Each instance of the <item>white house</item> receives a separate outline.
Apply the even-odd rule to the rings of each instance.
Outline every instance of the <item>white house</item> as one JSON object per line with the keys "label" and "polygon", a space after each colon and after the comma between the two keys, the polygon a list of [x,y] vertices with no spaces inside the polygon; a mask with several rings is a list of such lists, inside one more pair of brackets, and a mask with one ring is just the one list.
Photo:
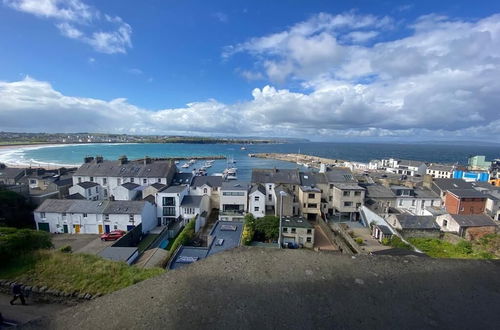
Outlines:
{"label": "white house", "polygon": [[432,164],[426,169],[426,174],[431,176],[434,178],[452,178],[453,176],[453,172],[456,168],[452,165]]}
{"label": "white house", "polygon": [[99,201],[77,200],[59,200],[47,199],[34,212],[34,217],[38,230],[42,230],[54,233],[91,234],[99,234],[116,230],[123,230],[127,231],[131,230],[136,226],[142,223],[142,231],[146,233],[156,226],[155,206],[145,201]]}
{"label": "white house", "polygon": [[112,194],[115,200],[134,200],[139,194],[142,195],[141,187],[142,189],[143,187],[138,184],[130,182],[128,182],[114,188],[112,192]]}
{"label": "white house", "polygon": [[208,195],[199,196],[195,196],[185,195],[182,200],[181,205],[181,216],[186,222],[196,217],[195,232],[197,232],[205,225],[210,209],[210,199]]}
{"label": "white house", "polygon": [[222,183],[220,198],[219,216],[219,220],[226,221],[243,221],[245,215],[248,211],[248,196],[249,184],[237,181],[229,181]]}
{"label": "white house", "polygon": [[390,158],[391,159],[382,159],[382,166],[385,167],[387,172],[398,174],[411,176],[420,175],[422,176],[426,174],[427,166],[424,162],[419,161],[407,160],[402,160]]}
{"label": "white house", "polygon": [[157,222],[158,226],[162,225],[166,225],[183,220],[185,220],[181,218],[181,203],[183,199],[189,192],[189,187],[184,185],[174,186],[166,187],[162,190],[158,191],[155,196],[157,208]]}
{"label": "white house", "polygon": [[440,207],[442,202],[440,196],[434,192],[430,190],[421,188],[415,189],[403,186],[391,186],[391,189],[396,196],[396,208],[411,214],[420,216],[427,215],[426,208],[429,207]]}
{"label": "white house", "polygon": [[81,199],[92,200],[97,200],[101,199],[103,190],[101,186],[94,182],[85,181],[87,182],[78,183],[69,188],[69,194],[74,198],[78,195],[81,195],[77,197]]}
{"label": "white house", "polygon": [[220,201],[220,189],[223,181],[222,176],[195,176],[192,180],[190,186],[190,195],[196,196],[200,196],[205,195],[209,196],[210,204],[210,208],[218,208]]}
{"label": "white house", "polygon": [[140,160],[130,160],[125,156],[120,157],[117,161],[111,161],[105,160],[99,156],[97,157],[86,157],[83,163],[73,175],[73,185],[84,182],[95,182],[102,186],[103,190],[102,198],[105,199],[110,197],[115,188],[129,182],[138,184],[145,187],[155,183],[161,183],[166,185],[170,185],[177,169],[174,163],[168,160],[154,160],[148,157]]}
{"label": "white house", "polygon": [[249,213],[252,213],[255,218],[259,218],[265,216],[266,191],[263,185],[259,184],[254,184],[251,188],[249,193],[248,202],[249,205],[248,210]]}

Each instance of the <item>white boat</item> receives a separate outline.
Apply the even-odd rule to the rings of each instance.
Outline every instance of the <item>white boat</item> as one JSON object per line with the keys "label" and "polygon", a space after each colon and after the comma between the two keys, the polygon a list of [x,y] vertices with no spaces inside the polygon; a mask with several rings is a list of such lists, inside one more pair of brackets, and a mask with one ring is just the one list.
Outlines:
{"label": "white boat", "polygon": [[226,178],[226,180],[237,180],[237,177],[234,175],[227,175]]}
{"label": "white boat", "polygon": [[206,163],[213,164],[215,161],[216,160],[207,160]]}
{"label": "white boat", "polygon": [[185,163],[180,167],[185,168],[189,168],[190,166],[190,164],[186,163]]}
{"label": "white boat", "polygon": [[226,169],[225,169],[223,173],[227,175],[235,175],[237,170],[237,168],[228,168]]}
{"label": "white boat", "polygon": [[206,164],[202,167],[207,168],[213,167],[212,166],[212,164],[210,163],[205,163]]}
{"label": "white boat", "polygon": [[176,164],[178,164],[181,163],[177,160],[173,162]]}
{"label": "white boat", "polygon": [[243,146],[239,149],[244,150],[248,149],[247,148]]}
{"label": "white boat", "polygon": [[190,159],[192,160],[188,160],[190,161],[187,163],[192,164],[196,163],[196,160],[194,159]]}

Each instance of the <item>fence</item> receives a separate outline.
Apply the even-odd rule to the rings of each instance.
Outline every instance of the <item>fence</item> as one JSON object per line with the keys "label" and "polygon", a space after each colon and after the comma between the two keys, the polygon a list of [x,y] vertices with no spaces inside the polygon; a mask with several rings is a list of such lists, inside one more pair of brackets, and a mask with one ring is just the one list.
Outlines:
{"label": "fence", "polygon": [[141,240],[143,235],[142,230],[142,223],[141,223],[131,230],[125,235],[118,240],[113,244],[110,246],[115,247],[136,247]]}

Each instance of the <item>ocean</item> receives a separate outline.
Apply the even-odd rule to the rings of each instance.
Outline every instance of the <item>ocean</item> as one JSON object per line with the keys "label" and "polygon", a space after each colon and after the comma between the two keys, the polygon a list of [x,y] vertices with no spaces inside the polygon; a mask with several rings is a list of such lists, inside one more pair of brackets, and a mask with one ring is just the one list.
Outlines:
{"label": "ocean", "polygon": [[[9,164],[38,166],[39,165],[55,165],[78,166],[83,162],[83,158],[88,155],[101,155],[108,159],[116,159],[122,155],[126,155],[130,159],[141,158],[145,156],[161,157],[206,156],[224,155],[235,160],[234,166],[238,168],[238,179],[249,180],[252,168],[297,168],[298,164],[267,159],[252,158],[248,157],[248,153],[263,153],[267,152],[288,153],[299,153],[331,158],[363,162],[368,162],[373,159],[390,158],[388,157],[443,163],[453,163],[466,164],[468,156],[475,155],[485,155],[488,160],[500,157],[500,146],[447,145],[443,144],[397,144],[375,143],[345,143],[305,142],[303,143],[269,144],[259,144],[245,145],[246,150],[241,150],[242,145],[234,144],[92,144],[30,147],[26,148],[18,147],[9,148],[0,150],[0,161]],[[227,165],[225,160],[217,160],[213,167],[209,169],[209,174],[221,172]],[[189,169],[200,167],[205,162],[199,161]]]}

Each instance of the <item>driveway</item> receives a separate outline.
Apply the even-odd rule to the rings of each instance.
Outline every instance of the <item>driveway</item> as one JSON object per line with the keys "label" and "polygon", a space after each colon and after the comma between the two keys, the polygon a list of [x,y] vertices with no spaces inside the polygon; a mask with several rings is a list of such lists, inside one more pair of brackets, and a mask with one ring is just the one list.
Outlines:
{"label": "driveway", "polygon": [[362,249],[368,252],[372,252],[390,249],[393,247],[383,245],[377,240],[371,236],[371,232],[368,228],[362,227],[364,228],[351,228],[347,229],[354,232],[355,237],[359,237],[363,239],[363,245],[360,245]]}
{"label": "driveway", "polygon": [[314,228],[315,228],[314,239],[314,248],[318,248],[319,250],[326,251],[338,251],[338,248],[332,244],[331,244],[326,235],[322,229],[319,225],[315,225]]}
{"label": "driveway", "polygon": [[72,251],[78,253],[97,254],[105,248],[113,244],[115,241],[101,241],[100,236],[96,234],[52,234],[52,242],[55,248],[57,249],[68,245],[72,247]]}

